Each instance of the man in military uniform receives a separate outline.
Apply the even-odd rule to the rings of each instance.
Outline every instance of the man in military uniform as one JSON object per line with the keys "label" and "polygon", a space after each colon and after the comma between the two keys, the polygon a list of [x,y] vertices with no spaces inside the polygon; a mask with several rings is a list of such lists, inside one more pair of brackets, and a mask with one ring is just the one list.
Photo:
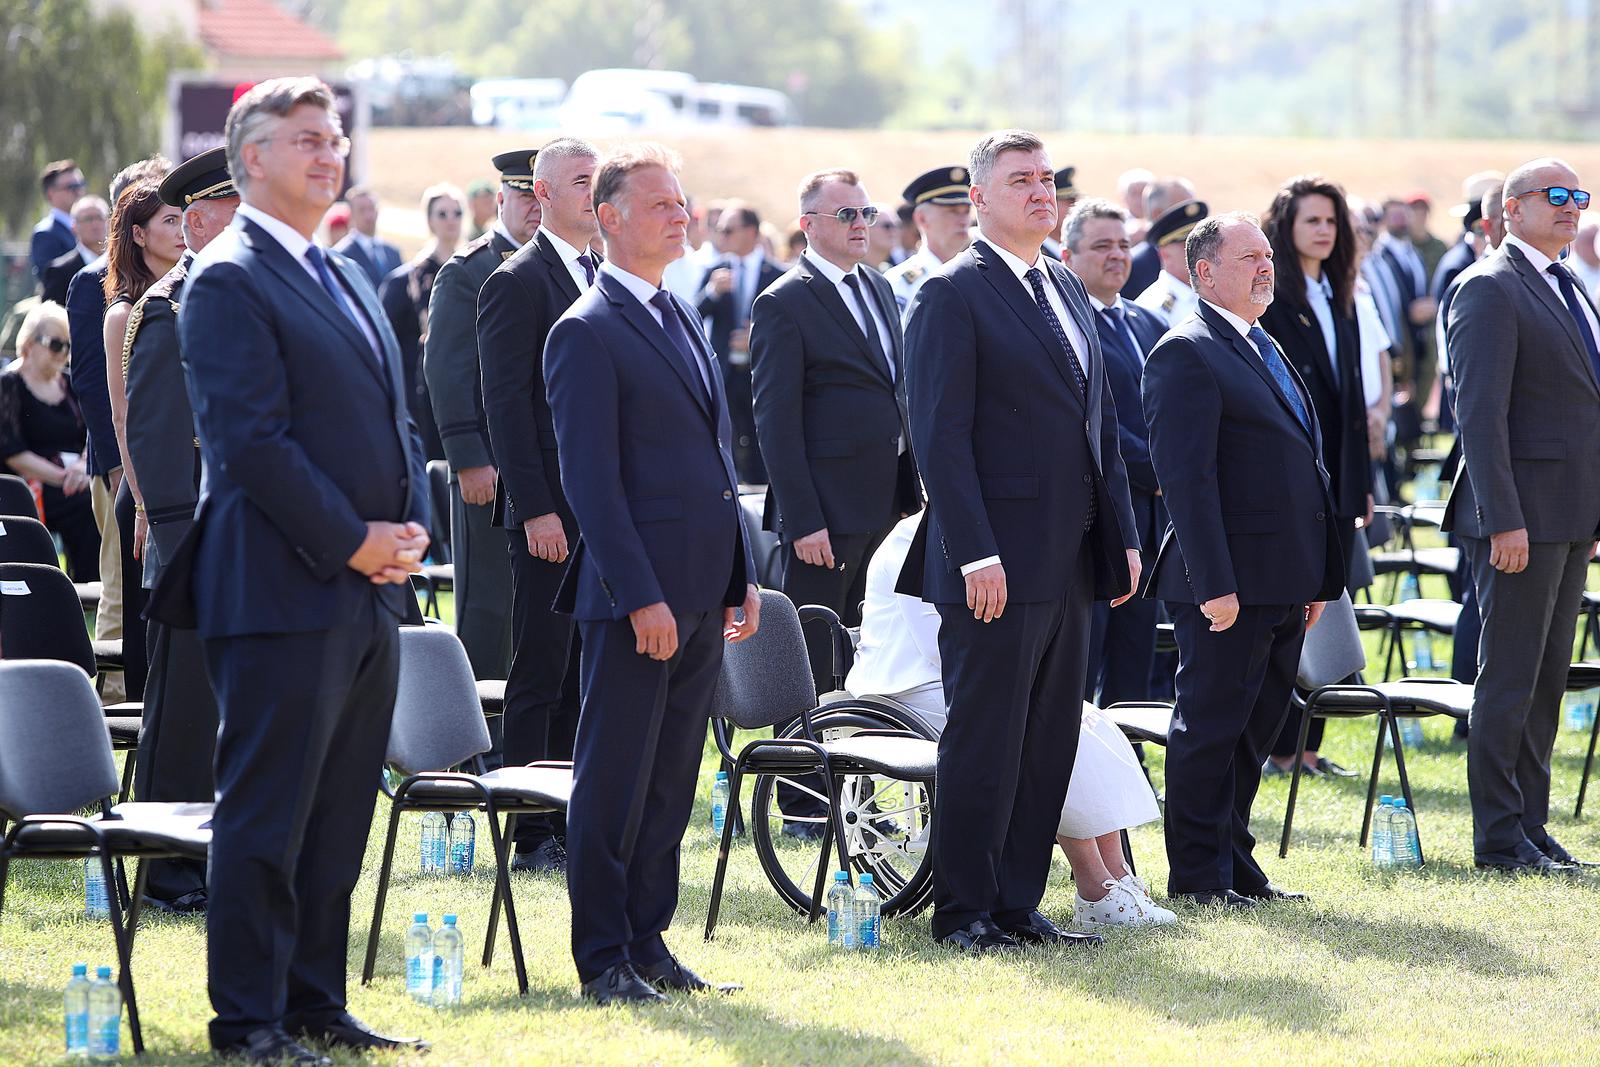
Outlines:
{"label": "man in military uniform", "polygon": [[1075,166],[1069,165],[1057,170],[1054,175],[1058,213],[1057,226],[1045,240],[1041,249],[1044,254],[1059,261],[1063,259],[1062,252],[1062,235],[1064,226],[1068,216],[1079,200],[1080,193],[1075,184]]}
{"label": "man in military uniform", "polygon": [[1134,301],[1138,305],[1161,314],[1171,326],[1176,326],[1196,310],[1200,299],[1191,286],[1185,255],[1186,239],[1191,230],[1209,214],[1205,201],[1191,199],[1176,204],[1164,211],[1151,225],[1147,240],[1158,252],[1162,272]]}
{"label": "man in military uniform", "polygon": [[[150,531],[143,547],[143,587],[151,589],[192,523],[199,491],[200,457],[180,353],[176,324],[180,293],[195,256],[230,224],[240,200],[226,167],[225,149],[219,145],[177,166],[159,185],[161,201],[183,209],[183,231],[187,249],[173,269],[149,288],[131,311],[123,354],[127,402],[126,434],[129,459],[137,469]],[[196,629],[175,629],[151,619],[147,629],[149,665],[135,779],[136,799],[151,801],[211,801],[214,795],[213,750],[218,727],[218,710],[205,667],[201,642]],[[172,859],[150,862],[147,890],[148,902],[165,911],[192,912],[206,909],[206,864]]]}
{"label": "man in military uniform", "polygon": [[969,175],[966,167],[957,165],[930,170],[914,180],[903,191],[904,200],[913,206],[912,219],[922,242],[917,252],[887,274],[904,322],[907,318],[913,299],[926,278],[969,245],[972,216]]}
{"label": "man in military uniform", "polygon": [[499,153],[492,161],[500,173],[496,216],[485,232],[440,267],[431,291],[423,370],[450,471],[450,517],[457,632],[465,647],[477,678],[506,678],[511,656],[511,573],[504,537],[495,530],[492,515],[498,474],[483,406],[477,327],[478,295],[489,275],[534,235],[542,214],[533,187],[534,148]]}

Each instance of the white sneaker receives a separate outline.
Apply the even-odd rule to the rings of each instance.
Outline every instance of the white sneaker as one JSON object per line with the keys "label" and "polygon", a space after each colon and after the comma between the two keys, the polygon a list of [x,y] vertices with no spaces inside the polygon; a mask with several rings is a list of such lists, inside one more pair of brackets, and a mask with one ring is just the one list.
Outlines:
{"label": "white sneaker", "polygon": [[1107,893],[1098,901],[1086,901],[1081,895],[1075,896],[1075,919],[1078,924],[1085,927],[1130,926],[1146,925],[1150,920],[1145,918],[1143,905],[1138,896],[1116,881],[1108,879],[1100,883]]}
{"label": "white sneaker", "polygon": [[1137,897],[1149,924],[1154,925],[1168,925],[1177,922],[1177,914],[1155,903],[1145,882],[1135,874],[1126,874],[1119,883]]}

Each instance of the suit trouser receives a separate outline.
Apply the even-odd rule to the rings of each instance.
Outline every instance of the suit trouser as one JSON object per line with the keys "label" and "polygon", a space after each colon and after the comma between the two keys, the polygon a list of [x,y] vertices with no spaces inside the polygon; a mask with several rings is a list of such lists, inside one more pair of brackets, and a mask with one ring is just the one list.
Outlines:
{"label": "suit trouser", "polygon": [[[102,589],[96,613],[94,634],[95,640],[114,641],[122,639],[122,620],[121,544],[115,509],[115,497],[102,476],[91,478],[91,505],[101,535],[98,568]],[[102,689],[102,699],[119,701],[125,698],[122,677],[114,674],[108,678]]]}
{"label": "suit trouser", "polygon": [[679,880],[679,846],[690,820],[712,699],[723,656],[723,613],[675,613],[679,646],[671,660],[662,663],[636,652],[636,638],[629,619],[581,622],[583,707],[578,729],[568,835],[568,887],[572,913],[572,950],[580,980],[587,981],[624,960],[643,967],[662,961],[669,953],[661,936],[676,911]]}
{"label": "suit trouser", "polygon": [[126,700],[137,701],[143,698],[148,668],[146,641],[146,623],[143,617],[146,595],[141,583],[142,565],[134,556],[135,501],[125,477],[116,496],[115,509],[120,550],[120,563],[117,578],[121,588],[123,672]]}
{"label": "suit trouser", "polygon": [[350,897],[360,875],[394,708],[398,677],[398,621],[373,592],[350,620],[325,630],[206,639],[204,652],[222,718],[216,749],[217,798],[209,872],[208,935],[209,989],[216,1016],[209,1025],[212,1045],[221,1047],[267,1025],[318,1025],[344,1009]]}
{"label": "suit trouser", "polygon": [[[529,553],[525,532],[520,528],[506,531],[512,582],[512,656],[507,678],[503,723],[504,764],[511,767],[541,760],[571,759],[579,714],[579,645],[571,618],[551,610],[566,566],[545,561]],[[532,851],[548,838],[566,834],[566,820],[560,815],[520,816],[513,836],[518,851]]]}
{"label": "suit trouser", "polygon": [[1093,581],[1088,548],[1080,550],[1078,579],[1063,597],[1041,602],[1009,602],[1000,618],[984,624],[964,604],[939,606],[942,680],[950,713],[937,747],[937,816],[933,823],[934,937],[942,937],[981,918],[1005,925],[1019,924],[1038,906],[1045,889],[1061,812],[1077,750],[1089,637]]}
{"label": "suit trouser", "polygon": [[509,559],[503,547],[503,539],[492,523],[492,505],[468,505],[461,498],[459,482],[450,479],[450,514],[456,631],[466,649],[475,677],[482,679],[506,679],[511,657],[511,611],[512,585]]}
{"label": "suit trouser", "polygon": [[1166,763],[1165,841],[1169,862],[1169,893],[1258,889],[1269,881],[1252,856],[1255,840],[1249,829],[1250,811],[1260,782],[1260,767],[1287,714],[1304,638],[1304,606],[1242,606],[1232,627],[1215,634],[1196,604],[1169,603],[1179,647],[1180,664],[1176,680],[1177,701],[1168,740]]}
{"label": "suit trouser", "polygon": [[[1300,727],[1304,713],[1291,702],[1286,719],[1271,749],[1272,755],[1281,759],[1289,759],[1297,754]],[[1331,526],[1338,537],[1341,557],[1348,562],[1360,538],[1361,548],[1365,548],[1363,534],[1355,527],[1356,517],[1341,516]],[[1325,732],[1326,720],[1314,716],[1307,730],[1306,751],[1319,753]],[[1353,600],[1355,594],[1353,588],[1351,594]]]}
{"label": "suit trouser", "polygon": [[[135,797],[141,801],[176,802],[211,802],[215,795],[214,760],[219,714],[206,670],[204,648],[197,632],[150,622],[147,631],[150,659],[135,775]],[[150,861],[147,893],[156,900],[171,901],[206,888],[205,863],[186,860]]]}
{"label": "suit trouser", "polygon": [[1490,541],[1462,536],[1461,544],[1472,569],[1482,621],[1478,673],[1469,721],[1468,784],[1474,819],[1474,849],[1478,853],[1509,851],[1525,836],[1538,846],[1545,840],[1551,775],[1550,763],[1570,661],[1592,542],[1530,543],[1527,569],[1509,575],[1490,566]]}

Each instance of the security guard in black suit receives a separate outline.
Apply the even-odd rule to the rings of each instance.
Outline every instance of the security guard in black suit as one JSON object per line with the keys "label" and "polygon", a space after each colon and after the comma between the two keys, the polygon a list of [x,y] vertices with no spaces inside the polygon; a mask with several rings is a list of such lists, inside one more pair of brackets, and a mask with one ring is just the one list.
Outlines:
{"label": "security guard in black suit", "polygon": [[1058,209],[1057,225],[1042,246],[1042,251],[1047,255],[1059,261],[1063,260],[1062,250],[1063,228],[1068,216],[1077,203],[1081,195],[1075,184],[1075,166],[1069,165],[1058,169],[1055,173],[1056,196]]}
{"label": "security guard in black suit", "polygon": [[[178,298],[194,257],[231,222],[239,197],[226,168],[225,149],[217,146],[176,167],[159,185],[162,202],[182,209],[186,251],[171,271],[153,285],[131,311],[123,360],[128,406],[126,428],[128,453],[139,472],[149,530],[144,548],[143,586],[151,589],[192,523],[199,492],[200,460],[193,413],[186,389],[177,333]],[[149,664],[135,781],[136,799],[155,801],[210,801],[214,795],[213,758],[219,716],[197,632],[150,620],[147,633]],[[151,862],[147,891],[150,902],[166,911],[200,911],[206,907],[205,863],[173,860]]]}
{"label": "security guard in black suit", "polygon": [[533,189],[532,168],[536,149],[519,149],[498,154],[492,161],[501,176],[496,218],[488,231],[453,256],[439,269],[431,291],[422,367],[449,467],[451,544],[453,561],[456,628],[478,678],[499,679],[507,676],[511,655],[511,572],[502,537],[494,532],[493,513],[497,471],[483,404],[477,330],[478,295],[489,275],[533,236],[541,216]]}

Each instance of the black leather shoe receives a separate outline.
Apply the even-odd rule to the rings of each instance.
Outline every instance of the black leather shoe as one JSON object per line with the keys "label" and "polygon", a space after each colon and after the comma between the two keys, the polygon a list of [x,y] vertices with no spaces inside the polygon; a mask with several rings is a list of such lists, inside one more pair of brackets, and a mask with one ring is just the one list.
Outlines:
{"label": "black leather shoe", "polygon": [[1237,895],[1259,902],[1293,902],[1300,903],[1309,902],[1309,897],[1303,893],[1286,891],[1269,882],[1265,885],[1256,889],[1242,890],[1237,891]]}
{"label": "black leather shoe", "polygon": [[379,1034],[346,1011],[326,1022],[298,1028],[297,1036],[325,1047],[358,1051],[388,1051],[400,1049],[423,1051],[428,1048],[427,1042],[414,1038],[397,1038]]}
{"label": "black leather shoe", "polygon": [[1317,771],[1322,775],[1341,778],[1350,778],[1358,776],[1358,772],[1346,768],[1323,756],[1319,756],[1315,765]]}
{"label": "black leather shoe", "polygon": [[1191,892],[1169,893],[1169,898],[1201,906],[1217,906],[1233,908],[1249,908],[1258,906],[1258,901],[1250,897],[1241,895],[1230,889]]}
{"label": "black leather shoe", "polygon": [[241,1060],[246,1063],[272,1065],[279,1067],[331,1067],[332,1060],[310,1050],[290,1036],[283,1028],[275,1026],[252,1031],[245,1039],[215,1049],[219,1055],[231,1060]]}
{"label": "black leather shoe", "polygon": [[168,901],[145,895],[143,899],[143,907],[168,914],[204,914],[207,907],[207,893],[203,890],[198,890]]}
{"label": "black leather shoe", "polygon": [[1292,773],[1292,766],[1288,768],[1281,766],[1269,757],[1261,766],[1261,777],[1265,779],[1287,777]]}
{"label": "black leather shoe", "polygon": [[1476,868],[1546,876],[1568,873],[1577,868],[1557,862],[1525,838],[1508,851],[1475,854],[1474,860]]}
{"label": "black leather shoe", "polygon": [[666,1002],[668,998],[658,991],[638,974],[630,963],[624,962],[608,968],[595,978],[583,983],[581,989],[582,996],[602,1006],[614,1003],[647,1003]]}
{"label": "black leather shoe", "polygon": [[670,956],[655,964],[636,968],[637,973],[659,991],[673,991],[699,993],[712,991],[727,994],[739,991],[744,987],[737,983],[710,983],[685,966],[674,956]]}
{"label": "black leather shoe", "polygon": [[958,949],[964,952],[984,952],[1016,949],[1020,947],[1015,939],[988,920],[979,919],[965,927],[938,938],[939,944]]}
{"label": "black leather shoe", "polygon": [[543,840],[536,848],[526,852],[518,851],[512,861],[511,866],[512,871],[542,874],[565,874],[567,867],[567,858],[565,847],[554,837]]}
{"label": "black leather shoe", "polygon": [[1577,868],[1598,866],[1597,864],[1579,860],[1571,855],[1561,844],[1547,834],[1542,842],[1535,842],[1536,847],[1557,864]]}
{"label": "black leather shoe", "polygon": [[1025,923],[999,927],[1003,932],[1020,944],[1033,944],[1066,945],[1078,947],[1091,947],[1103,944],[1103,938],[1095,934],[1063,931],[1036,910],[1029,914]]}
{"label": "black leather shoe", "polygon": [[786,822],[783,826],[781,831],[783,835],[797,841],[806,842],[813,842],[820,841],[824,834],[824,827],[822,823],[802,822]]}

